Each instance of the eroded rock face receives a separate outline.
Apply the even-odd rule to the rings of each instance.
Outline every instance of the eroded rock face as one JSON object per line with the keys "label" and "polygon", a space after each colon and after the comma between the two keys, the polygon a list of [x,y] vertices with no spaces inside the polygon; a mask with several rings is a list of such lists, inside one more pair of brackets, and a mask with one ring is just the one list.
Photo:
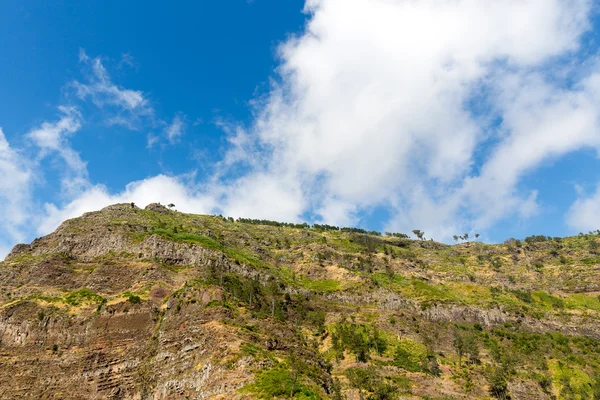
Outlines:
{"label": "eroded rock face", "polygon": [[[352,236],[332,236],[306,229],[285,232],[279,227],[255,227],[216,217],[185,215],[154,203],[142,210],[129,203],[113,205],[62,224],[56,232],[27,244],[17,245],[0,266],[0,399],[237,399],[269,396],[247,390],[265,370],[290,369],[296,359],[304,379],[321,398],[336,398],[338,392],[352,399],[367,395],[365,390],[348,386],[347,368],[378,368],[387,383],[411,379],[413,398],[489,398],[487,374],[498,364],[480,342],[481,358],[466,366],[454,356],[453,329],[475,330],[492,337],[495,328],[503,332],[498,342],[506,342],[511,333],[557,333],[580,340],[571,349],[595,348],[593,340],[600,340],[597,310],[584,304],[574,310],[562,305],[560,315],[547,305],[536,309],[532,295],[536,279],[546,279],[550,288],[564,285],[555,269],[544,275],[529,268],[536,260],[550,260],[554,247],[547,244],[538,247],[547,253],[532,256],[535,245],[517,251],[476,243],[451,247],[431,242],[371,238],[380,248],[360,250],[361,243]],[[389,352],[370,351],[371,363],[360,361],[348,349],[333,356],[334,326],[350,322],[363,324],[362,335],[375,344],[375,333],[388,340]],[[523,373],[508,383],[506,389],[514,399],[551,399],[547,378],[541,383]],[[403,367],[392,349],[401,342],[418,349],[427,357]],[[590,268],[582,275],[571,274],[570,290],[596,287],[597,269]],[[483,302],[468,296],[477,283],[478,293],[491,284],[508,302]],[[525,264],[521,269],[533,285],[497,272],[508,263]],[[505,258],[492,268],[480,271],[493,257]],[[434,358],[440,358],[437,374],[427,369]],[[546,295],[545,299],[561,304],[559,298]],[[523,308],[513,293],[527,301]],[[456,287],[464,291],[457,295],[452,292]]]}
{"label": "eroded rock face", "polygon": [[242,398],[236,391],[251,379],[249,359],[226,368],[217,361],[233,355],[239,350],[240,339],[231,328],[218,322],[220,310],[205,307],[211,301],[218,301],[222,294],[211,289],[193,294],[198,298],[197,303],[168,308],[162,311],[151,303],[137,304],[122,303],[103,307],[100,311],[86,316],[53,314],[31,302],[20,303],[3,310],[0,319],[0,342],[2,347],[0,371],[0,398],[103,399],[107,398],[134,399],[206,398],[221,394],[228,398]]}
{"label": "eroded rock face", "polygon": [[145,209],[149,211],[151,211],[162,214],[168,214],[172,212],[166,207],[158,203],[150,203]]}

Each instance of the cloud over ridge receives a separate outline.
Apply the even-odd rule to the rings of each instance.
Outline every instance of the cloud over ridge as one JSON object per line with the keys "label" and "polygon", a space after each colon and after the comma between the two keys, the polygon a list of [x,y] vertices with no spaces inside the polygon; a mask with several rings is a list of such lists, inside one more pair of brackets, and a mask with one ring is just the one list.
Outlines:
{"label": "cloud over ridge", "polygon": [[[254,119],[249,126],[227,126],[230,147],[212,175],[201,179],[194,175],[141,177],[116,194],[90,181],[87,174],[66,174],[67,180],[81,179],[70,198],[61,204],[47,204],[39,216],[40,234],[53,230],[60,221],[114,202],[135,202],[142,205],[155,201],[174,202],[180,210],[292,221],[310,217],[329,224],[352,225],[374,209],[384,208],[390,216],[385,229],[406,232],[418,227],[439,240],[447,240],[458,232],[487,229],[506,218],[525,219],[539,212],[537,189],[518,187],[522,179],[545,162],[582,149],[600,149],[600,64],[591,56],[581,55],[582,39],[589,30],[593,3],[589,0],[417,0],[306,0],[307,23],[305,29],[278,46],[279,64],[268,92],[254,100]],[[79,61],[87,68],[88,80],[69,84],[78,101],[91,101],[98,109],[111,110],[106,121],[138,130],[145,119],[161,127],[166,141],[172,144],[180,139],[186,126],[183,113],[163,122],[144,93],[114,84],[100,58],[91,58],[82,50]],[[70,115],[73,123],[82,123],[75,109],[63,109],[63,118],[28,134],[41,152],[56,151],[73,170],[85,171],[85,163],[70,146],[55,146],[79,128],[67,126],[57,134],[60,123]],[[597,194],[576,201],[566,219],[572,229],[590,225],[583,222],[597,207]],[[148,135],[148,148],[161,139],[157,136]]]}
{"label": "cloud over ridge", "polygon": [[[578,50],[581,37],[589,27],[590,1],[425,1],[309,0],[305,10],[312,15],[304,33],[281,44],[279,76],[270,94],[260,103],[257,121],[247,134],[272,154],[258,173],[278,183],[294,181],[302,188],[302,201],[298,213],[315,206],[315,212],[327,223],[354,223],[359,211],[383,205],[390,208],[394,217],[389,223],[390,229],[406,230],[418,226],[446,240],[456,229],[484,228],[515,211],[525,216],[535,212],[535,192],[517,194],[515,186],[522,175],[550,156],[597,144],[598,132],[593,107],[598,104],[592,93],[595,74],[586,77],[576,89],[565,90],[545,76],[547,66]],[[468,103],[473,101],[484,102],[488,110],[486,118],[475,116]],[[474,169],[475,155],[483,150],[489,154],[485,162]],[[532,154],[519,154],[537,140],[543,145]],[[558,120],[571,122],[567,131],[555,129]],[[489,138],[495,135],[496,145],[490,148]],[[502,122],[495,126],[487,122],[499,118]],[[536,122],[530,115],[548,118]],[[576,140],[565,140],[567,133]]]}

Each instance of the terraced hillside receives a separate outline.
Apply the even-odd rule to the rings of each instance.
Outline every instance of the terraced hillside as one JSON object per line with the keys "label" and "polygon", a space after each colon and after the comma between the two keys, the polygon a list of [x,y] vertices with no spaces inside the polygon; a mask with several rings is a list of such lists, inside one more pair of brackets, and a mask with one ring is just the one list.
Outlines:
{"label": "terraced hillside", "polygon": [[155,204],[142,210],[130,204],[118,204],[64,223],[56,232],[27,245],[18,245],[0,266],[0,399],[223,399],[268,398],[322,399],[600,399],[600,236],[591,234],[559,239],[538,237],[493,246],[474,242],[450,246],[434,242],[299,225],[293,226],[235,221],[221,217],[183,214]]}

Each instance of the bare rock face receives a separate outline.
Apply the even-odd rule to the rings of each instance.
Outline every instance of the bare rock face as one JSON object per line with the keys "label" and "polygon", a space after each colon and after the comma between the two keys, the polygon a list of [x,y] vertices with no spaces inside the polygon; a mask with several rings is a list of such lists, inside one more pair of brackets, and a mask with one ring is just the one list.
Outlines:
{"label": "bare rock face", "polygon": [[[213,358],[217,351],[220,357],[232,356],[238,351],[239,340],[231,329],[213,321],[220,316],[214,314],[215,310],[203,311],[209,301],[214,301],[221,297],[219,292],[197,294],[200,302],[177,309],[166,310],[163,314],[150,304],[121,304],[105,307],[99,312],[87,317],[78,316],[46,315],[33,303],[24,303],[11,307],[3,313],[0,323],[3,367],[0,367],[0,398],[102,399],[107,398],[133,399],[205,398],[221,394],[229,398],[240,398],[236,391],[253,377],[244,365],[241,370],[224,367]],[[31,319],[32,314],[39,317]]]}
{"label": "bare rock face", "polygon": [[172,212],[166,207],[158,203],[151,203],[145,208],[146,210],[155,212],[161,214],[168,214]]}
{"label": "bare rock face", "polygon": [[31,249],[29,244],[18,244],[13,247],[13,248],[6,258],[9,258],[14,257],[18,255],[26,252]]}

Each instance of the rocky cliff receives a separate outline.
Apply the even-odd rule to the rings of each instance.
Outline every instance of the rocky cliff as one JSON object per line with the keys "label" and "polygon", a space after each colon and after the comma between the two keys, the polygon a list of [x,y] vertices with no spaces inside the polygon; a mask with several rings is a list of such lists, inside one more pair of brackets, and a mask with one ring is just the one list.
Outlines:
{"label": "rocky cliff", "polygon": [[26,245],[17,245],[0,266],[0,397],[8,399],[210,399],[275,398],[324,399],[453,399],[486,398],[542,399],[600,399],[600,237],[592,234],[569,238],[548,238],[491,245],[472,242],[453,246],[323,227],[309,228],[258,221],[243,222],[221,217],[183,214],[156,204],[140,209],[131,204],[118,204],[63,223],[55,232]]}

